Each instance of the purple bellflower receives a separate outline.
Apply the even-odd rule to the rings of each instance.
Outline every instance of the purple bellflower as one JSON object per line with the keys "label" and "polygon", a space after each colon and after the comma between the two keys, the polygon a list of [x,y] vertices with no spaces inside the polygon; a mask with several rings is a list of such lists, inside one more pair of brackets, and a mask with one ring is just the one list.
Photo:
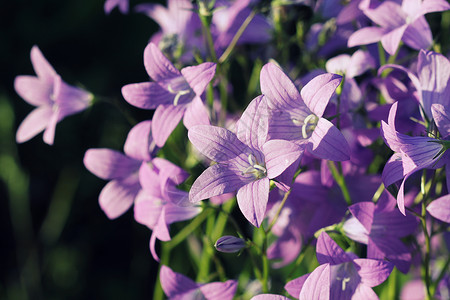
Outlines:
{"label": "purple bellflower", "polygon": [[322,116],[330,98],[341,81],[341,76],[334,74],[325,74],[317,76],[304,86],[300,94],[294,84],[289,78],[279,67],[272,63],[269,63],[263,66],[260,76],[261,88],[262,93],[266,97],[270,114],[269,132],[268,135],[269,139],[282,139],[291,141],[304,146],[310,153],[319,158],[337,161],[342,161],[350,159],[350,152],[349,145],[340,131],[329,121]]}
{"label": "purple bellflower", "polygon": [[[413,137],[402,134],[395,130],[395,118],[397,110],[397,101],[392,106],[389,114],[388,123],[382,121],[381,128],[381,134],[386,144],[390,148],[395,152],[385,166],[382,175],[385,186],[389,186],[397,181],[402,180],[397,197],[397,202],[399,210],[405,215],[404,192],[405,181],[414,173],[419,170],[432,168],[431,169],[439,168],[446,164],[450,161],[450,157],[446,151],[448,147],[448,141],[429,137],[418,136]],[[447,139],[450,133],[450,113],[441,104],[432,104],[432,110],[433,118],[442,136]],[[446,167],[447,183],[448,188],[450,184],[449,178],[450,173]]]}
{"label": "purple bellflower", "polygon": [[120,13],[127,14],[129,11],[129,0],[106,0],[104,4],[104,10],[106,14],[110,14],[112,10],[116,7],[122,12]]}
{"label": "purple bellflower", "polygon": [[37,106],[23,121],[18,128],[16,136],[16,142],[21,143],[26,142],[44,130],[43,141],[51,146],[54,141],[55,131],[57,123],[66,117],[84,110],[90,105],[93,98],[92,94],[82,89],[67,84],[61,78],[45,58],[40,50],[37,46],[33,46],[31,50],[31,60],[37,76],[20,75],[15,78],[14,85],[16,92],[27,102],[32,105]]}
{"label": "purple bellflower", "polygon": [[169,136],[182,118],[186,128],[201,124],[210,124],[208,113],[201,98],[200,97],[208,84],[215,75],[216,64],[207,62],[196,66],[185,67],[180,72],[173,65],[162,53],[155,44],[151,43],[144,49],[144,63],[147,73],[154,82],[149,82],[129,84],[122,88],[122,94],[126,101],[135,106],[144,109],[156,109],[153,117],[152,132],[155,143],[161,148]]}
{"label": "purple bellflower", "polygon": [[128,134],[124,147],[124,154],[114,150],[104,148],[87,150],[84,157],[84,165],[90,172],[105,180],[111,181],[104,187],[99,196],[99,202],[100,206],[107,216],[111,219],[117,218],[130,208],[141,188],[139,181],[139,170],[142,164],[151,161],[154,150],[154,144],[151,135],[151,121],[143,121],[132,128]]}
{"label": "purple bellflower", "polygon": [[395,54],[401,40],[407,45],[414,49],[427,49],[432,43],[432,34],[424,15],[428,13],[443,11],[450,9],[450,4],[444,0],[403,0],[402,5],[394,1],[384,1],[375,7],[370,5],[370,0],[360,2],[359,7],[369,19],[379,26],[364,27],[353,33],[349,38],[348,43],[348,47],[371,44],[381,41],[384,49],[391,55]]}
{"label": "purple bellflower", "polygon": [[418,224],[418,220],[410,214],[404,216],[395,208],[396,204],[395,198],[385,191],[382,195],[376,205],[372,202],[361,202],[351,205],[349,209],[353,217],[346,221],[343,228],[347,236],[354,240],[367,245],[367,257],[381,260],[385,258],[396,266],[402,272],[406,274],[408,272],[411,262],[411,254],[409,249],[399,239],[415,232]]}
{"label": "purple bellflower", "polygon": [[232,300],[236,292],[238,283],[234,280],[230,280],[223,282],[215,282],[204,284],[196,283],[189,278],[179,273],[172,271],[169,267],[162,265],[160,272],[160,280],[163,291],[167,295],[169,299],[174,300],[202,299],[213,300]]}
{"label": "purple bellflower", "polygon": [[152,233],[150,240],[150,250],[154,259],[159,261],[155,248],[156,239],[163,241],[168,241],[171,239],[168,226],[172,223],[191,219],[201,212],[201,208],[197,206],[193,206],[189,201],[187,192],[177,189],[176,185],[180,184],[190,175],[179,167],[164,159],[160,158],[155,158],[149,163],[143,163],[140,168],[139,173],[139,180],[142,188],[136,197],[134,208],[134,212],[135,220],[151,229]]}
{"label": "purple bellflower", "polygon": [[195,202],[225,193],[237,191],[237,200],[240,210],[250,223],[257,227],[261,225],[265,215],[269,194],[270,180],[278,176],[302,155],[303,151],[298,145],[284,140],[267,140],[268,124],[267,106],[264,100],[264,96],[259,96],[251,102],[243,113],[237,124],[236,134],[224,128],[207,125],[201,125],[193,127],[188,131],[188,136],[192,144],[204,155],[217,163],[211,166],[202,173],[192,185],[189,196],[191,202]]}
{"label": "purple bellflower", "polygon": [[386,280],[392,271],[393,265],[386,261],[371,259],[362,259],[358,258],[352,253],[347,253],[341,248],[323,231],[318,239],[316,250],[317,255],[317,259],[320,265],[311,273],[302,276],[287,283],[285,288],[290,295],[301,300],[319,299],[323,300],[334,299],[378,299],[377,294],[371,289]]}
{"label": "purple bellflower", "polygon": [[433,201],[427,206],[427,210],[430,215],[439,220],[448,223],[450,223],[450,194],[441,197]]}

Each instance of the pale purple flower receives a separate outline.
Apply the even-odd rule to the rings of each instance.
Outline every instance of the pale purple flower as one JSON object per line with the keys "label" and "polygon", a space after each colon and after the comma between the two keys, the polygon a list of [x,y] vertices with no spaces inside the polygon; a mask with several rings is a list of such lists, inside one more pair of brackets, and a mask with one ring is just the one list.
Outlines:
{"label": "pale purple flower", "polygon": [[450,223],[450,195],[448,194],[446,195],[441,197],[431,202],[426,208],[429,214],[433,216],[435,218],[444,222],[449,223]]}
{"label": "pale purple flower", "polygon": [[17,131],[16,140],[19,144],[27,141],[39,133],[44,130],[43,141],[51,146],[54,141],[55,131],[57,123],[66,117],[84,110],[90,105],[93,98],[92,94],[82,89],[67,84],[61,78],[45,58],[37,46],[33,46],[31,50],[31,60],[37,76],[20,75],[15,78],[14,85],[16,92],[27,102],[32,105],[37,106],[22,122]]}
{"label": "pale purple flower", "polygon": [[402,272],[406,274],[408,272],[411,262],[411,254],[409,249],[399,239],[415,232],[418,224],[418,220],[410,214],[404,216],[395,208],[396,204],[395,198],[385,191],[381,196],[376,205],[372,202],[362,202],[351,205],[349,209],[353,216],[345,222],[343,228],[346,235],[350,238],[354,240],[367,245],[367,257],[377,259],[386,259],[392,263]]}
{"label": "pale purple flower", "polygon": [[250,223],[257,227],[261,225],[265,215],[269,192],[270,180],[278,176],[302,155],[302,149],[294,143],[282,140],[267,140],[268,122],[267,107],[263,96],[259,96],[251,102],[238,121],[236,134],[224,128],[205,125],[196,126],[191,128],[188,133],[189,138],[193,145],[204,155],[217,163],[211,166],[200,175],[193,184],[190,191],[190,201],[195,202],[225,193],[237,191],[237,200],[240,210]]}
{"label": "pale purple flower", "polygon": [[151,43],[144,49],[144,63],[147,73],[154,82],[148,82],[129,84],[122,88],[122,94],[126,101],[135,106],[144,109],[156,109],[153,117],[152,132],[156,145],[162,147],[169,136],[182,118],[186,128],[201,124],[210,124],[208,112],[200,96],[202,95],[206,87],[215,75],[216,64],[207,62],[196,66],[185,67],[180,72],[173,65],[162,53],[155,44]]}
{"label": "pale purple flower", "polygon": [[330,98],[341,81],[341,76],[334,74],[325,74],[317,76],[305,85],[300,93],[286,74],[278,67],[274,63],[269,63],[263,66],[260,76],[261,90],[266,99],[269,108],[270,116],[269,130],[268,135],[269,139],[282,139],[295,142],[300,145],[306,145],[306,149],[315,156],[319,158],[338,161],[348,160],[350,157],[350,152],[349,145],[340,131],[329,121],[322,117]]}
{"label": "pale purple flower", "polygon": [[317,255],[317,259],[320,265],[311,273],[302,276],[287,283],[285,288],[291,296],[295,297],[301,300],[322,299],[320,300],[337,299],[378,299],[377,294],[371,289],[386,280],[392,271],[393,265],[386,261],[371,259],[363,259],[357,258],[354,254],[345,252],[329,237],[327,233],[322,232],[318,239],[316,250]]}
{"label": "pale purple flower", "polygon": [[160,158],[154,158],[151,162],[142,164],[139,171],[139,181],[142,188],[136,197],[134,208],[134,212],[135,220],[151,229],[152,233],[150,240],[150,250],[155,260],[159,261],[155,248],[156,239],[163,241],[167,241],[171,240],[168,225],[177,222],[191,219],[201,212],[201,208],[197,206],[192,205],[189,201],[187,192],[178,189],[175,187],[181,183],[190,175],[179,167],[164,159]]}
{"label": "pale purple flower", "polygon": [[104,4],[104,10],[106,14],[110,14],[112,10],[116,7],[124,14],[127,14],[129,10],[129,0],[106,0]]}
{"label": "pale purple flower", "polygon": [[348,46],[351,47],[359,45],[365,45],[381,41],[384,49],[391,55],[395,54],[401,40],[407,45],[414,49],[426,49],[430,47],[432,43],[432,34],[424,15],[428,13],[443,11],[450,9],[450,4],[444,0],[403,0],[401,5],[395,1],[384,1],[374,8],[369,5],[370,1],[362,1],[359,6],[366,16],[379,26],[364,27],[353,33],[348,40]]}
{"label": "pale purple flower", "polygon": [[204,299],[211,300],[232,300],[236,292],[238,283],[234,280],[228,280],[224,282],[213,282],[205,284],[197,283],[185,276],[170,269],[169,267],[162,265],[160,272],[160,280],[162,288],[167,297],[172,300]]}
{"label": "pale purple flower", "polygon": [[111,219],[117,218],[129,209],[134,202],[136,196],[141,188],[139,181],[139,170],[141,165],[151,161],[155,146],[151,137],[151,121],[143,121],[132,128],[128,134],[124,147],[124,155],[118,151],[104,148],[86,150],[83,162],[86,168],[92,173],[105,180],[111,181],[104,187],[99,196],[99,202],[100,206],[107,216]]}
{"label": "pale purple flower", "polygon": [[215,245],[214,245],[217,251],[228,253],[234,253],[239,251],[243,248],[245,247],[245,242],[243,239],[235,237],[236,236],[223,236],[216,241]]}
{"label": "pale purple flower", "polygon": [[[395,130],[395,118],[397,110],[397,102],[392,105],[389,115],[388,124],[382,121],[381,128],[381,134],[385,142],[395,153],[386,164],[383,171],[383,181],[386,187],[402,179],[403,179],[397,196],[397,202],[399,210],[405,215],[404,196],[404,188],[406,180],[415,172],[422,169],[433,168],[438,168],[448,163],[450,159],[446,151],[445,141],[430,137],[417,136],[413,137],[402,134]],[[450,127],[449,112],[441,104],[434,104],[432,107],[432,113],[439,130],[443,137],[448,137],[450,132],[446,132]],[[447,178],[447,186],[449,186],[450,182]],[[448,169],[445,173],[449,174]]]}

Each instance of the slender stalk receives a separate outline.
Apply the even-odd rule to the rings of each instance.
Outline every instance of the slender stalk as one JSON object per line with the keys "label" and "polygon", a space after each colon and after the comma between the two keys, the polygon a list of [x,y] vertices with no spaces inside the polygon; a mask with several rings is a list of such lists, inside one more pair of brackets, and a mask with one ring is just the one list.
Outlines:
{"label": "slender stalk", "polygon": [[278,219],[282,209],[284,206],[292,190],[291,188],[290,190],[286,192],[276,213],[269,226],[265,232],[266,236],[268,234],[276,223]]}
{"label": "slender stalk", "polygon": [[[164,265],[168,265],[170,258],[170,253],[172,248],[169,243],[162,243],[161,248],[161,253],[162,251],[161,257],[160,266]],[[154,290],[153,297],[154,300],[163,300],[164,298],[164,294],[160,281],[160,272],[161,268],[160,267],[158,274],[156,282],[154,286]]]}
{"label": "slender stalk", "polygon": [[211,16],[205,16],[201,14],[200,13],[200,18],[205,36],[207,43],[208,48],[211,56],[212,61],[217,63],[217,57],[211,32],[210,27],[210,23]]}
{"label": "slender stalk", "polygon": [[426,290],[426,299],[431,300],[432,298],[431,288],[430,267],[430,257],[431,249],[430,236],[428,232],[426,221],[426,204],[427,193],[425,189],[426,183],[426,170],[423,170],[421,181],[421,193],[423,194],[423,198],[421,202],[421,209],[422,207],[421,216],[421,224],[422,228],[425,238],[425,251],[423,261],[422,270],[422,274],[423,280],[425,284]]}
{"label": "slender stalk", "polygon": [[344,198],[347,204],[350,205],[352,204],[351,198],[342,172],[339,172],[336,166],[333,161],[328,161],[327,163],[333,177],[340,188]]}
{"label": "slender stalk", "polygon": [[267,235],[262,225],[261,225],[260,229],[263,235],[262,254],[262,263],[263,267],[262,282],[262,289],[263,293],[268,293],[269,289],[268,287],[269,271],[269,262],[267,256]]}
{"label": "slender stalk", "polygon": [[256,10],[252,10],[251,12],[244,21],[236,33],[229,45],[221,56],[218,61],[220,65],[221,64],[224,63],[228,58],[231,53],[234,49],[238,41],[251,21],[252,21],[256,14]]}

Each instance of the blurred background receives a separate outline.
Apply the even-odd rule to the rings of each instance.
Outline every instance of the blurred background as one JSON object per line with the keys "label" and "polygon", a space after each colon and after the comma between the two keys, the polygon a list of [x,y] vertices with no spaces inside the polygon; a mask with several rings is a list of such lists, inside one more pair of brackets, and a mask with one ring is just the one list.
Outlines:
{"label": "blurred background", "polygon": [[[127,104],[121,96],[120,89],[125,84],[144,81],[148,78],[143,66],[142,53],[151,35],[158,30],[157,24],[142,14],[123,15],[116,9],[108,16],[103,11],[104,0],[15,0],[2,2],[0,13],[0,226],[1,233],[0,262],[0,299],[151,299],[158,267],[147,249],[151,231],[134,221],[132,210],[115,220],[110,221],[98,206],[98,194],[106,183],[86,170],[82,162],[85,151],[90,148],[106,147],[122,151],[127,132],[135,122],[150,118],[149,112],[142,112]],[[49,146],[43,142],[41,134],[20,145],[15,144],[15,133],[19,125],[33,107],[21,99],[14,90],[13,82],[17,75],[35,75],[30,59],[30,49],[36,44],[50,63],[67,83],[86,88],[102,101],[86,111],[66,118],[57,126],[54,146]],[[145,1],[131,1],[132,6]]]}

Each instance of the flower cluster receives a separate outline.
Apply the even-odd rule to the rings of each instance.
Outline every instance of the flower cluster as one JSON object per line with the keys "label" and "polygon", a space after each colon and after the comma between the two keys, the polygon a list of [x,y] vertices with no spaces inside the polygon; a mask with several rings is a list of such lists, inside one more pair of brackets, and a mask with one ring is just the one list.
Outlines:
{"label": "flower cluster", "polygon": [[[447,267],[450,261],[433,246],[432,237],[447,238],[450,219],[450,153],[450,62],[444,51],[450,50],[433,37],[425,15],[450,10],[450,4],[444,0],[413,0],[289,1],[167,0],[167,6],[149,3],[136,6],[133,11],[147,15],[160,26],[143,51],[143,65],[149,78],[120,87],[124,101],[148,112],[148,118],[131,127],[124,145],[124,152],[103,148],[87,149],[84,158],[84,166],[99,178],[109,181],[99,195],[100,207],[110,219],[118,218],[133,206],[135,221],[152,230],[149,249],[154,259],[161,262],[159,280],[163,291],[170,299],[290,299],[378,299],[380,293],[396,296],[396,268],[408,280],[422,268],[421,294],[428,299],[445,299],[449,294]],[[43,130],[45,143],[53,144],[56,124],[67,116],[84,110],[93,102],[93,94],[64,83],[35,45],[31,51],[31,58],[37,77],[18,76],[15,82],[16,92],[30,104],[39,106],[26,118],[17,131],[17,143],[25,142]],[[186,262],[183,266],[170,264],[170,248],[185,247]],[[108,15],[117,5],[122,13],[130,13],[128,0],[106,0],[104,8]],[[179,166],[169,158],[174,144],[182,149]],[[168,225],[184,222],[176,231],[172,240]],[[232,264],[237,255],[249,258],[243,265]],[[197,275],[196,282],[170,268]],[[382,288],[372,289],[387,280],[394,282]],[[158,240],[169,247],[159,248]],[[202,251],[199,257],[191,253]]]}

